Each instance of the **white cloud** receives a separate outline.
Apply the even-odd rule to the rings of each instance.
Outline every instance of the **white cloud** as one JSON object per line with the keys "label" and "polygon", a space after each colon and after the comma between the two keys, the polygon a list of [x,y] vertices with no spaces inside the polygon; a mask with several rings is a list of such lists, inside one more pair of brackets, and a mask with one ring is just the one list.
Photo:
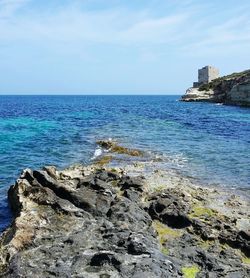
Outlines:
{"label": "white cloud", "polygon": [[[207,5],[203,6],[192,0],[186,0],[180,3],[177,1],[171,1],[171,7],[175,7],[175,9],[166,9],[157,16],[152,10],[145,8],[141,8],[140,11],[118,6],[112,8],[95,10],[86,10],[81,7],[81,1],[73,1],[68,5],[62,5],[52,9],[37,10],[28,5],[29,0],[0,0],[0,43],[11,43],[19,41],[40,42],[50,47],[54,44],[58,45],[63,43],[83,47],[87,44],[95,43],[99,44],[103,43],[111,45],[138,47],[145,49],[156,45],[160,45],[166,50],[171,47],[184,53],[188,51],[194,53],[191,55],[200,55],[213,51],[213,47],[219,50],[224,46],[231,44],[229,48],[233,51],[242,43],[250,45],[250,22],[247,9],[244,16],[244,10],[240,17],[232,17],[233,11],[221,21],[217,18],[216,22],[209,13],[205,16]],[[16,13],[23,6],[22,12],[16,17]]]}
{"label": "white cloud", "polygon": [[28,0],[0,0],[0,19],[8,18],[14,15],[17,10],[25,5],[30,1]]}
{"label": "white cloud", "polygon": [[180,38],[180,34],[182,26],[186,21],[189,15],[183,14],[178,14],[176,15],[172,15],[161,18],[154,19],[150,18],[139,22],[135,24],[123,32],[121,32],[120,39],[130,42],[140,42],[145,43],[145,42],[153,44],[156,43],[165,43],[169,42],[174,41]]}
{"label": "white cloud", "polygon": [[207,54],[215,55],[217,52],[217,55],[227,55],[233,53],[242,52],[248,45],[250,50],[250,21],[249,17],[245,15],[240,16],[235,18],[230,18],[224,22],[210,25],[207,22],[207,27],[202,26],[195,32],[199,35],[195,41],[186,44],[183,48],[183,50],[188,51],[193,55],[209,55]]}
{"label": "white cloud", "polygon": [[144,43],[156,44],[169,42],[180,36],[180,31],[181,25],[188,19],[188,14],[171,14],[160,17],[153,17],[148,10],[144,10],[137,12],[122,8],[116,8],[108,10],[92,11],[85,11],[74,5],[64,7],[50,13],[38,13],[35,11],[28,11],[27,15],[16,17],[12,14],[23,4],[27,2],[23,0],[15,1],[5,1],[3,12],[6,16],[1,18],[0,33],[0,39],[8,41],[23,40],[37,40],[68,41],[93,42],[117,44]]}

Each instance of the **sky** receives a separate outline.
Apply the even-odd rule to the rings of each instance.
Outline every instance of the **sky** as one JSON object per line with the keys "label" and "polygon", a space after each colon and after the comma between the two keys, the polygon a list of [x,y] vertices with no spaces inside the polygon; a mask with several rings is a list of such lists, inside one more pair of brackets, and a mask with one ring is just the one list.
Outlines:
{"label": "sky", "polygon": [[198,0],[46,0],[0,0],[0,94],[181,94],[197,80],[197,69],[206,65],[212,65],[218,67],[222,75],[244,70],[250,68],[250,0],[212,0],[208,1]]}

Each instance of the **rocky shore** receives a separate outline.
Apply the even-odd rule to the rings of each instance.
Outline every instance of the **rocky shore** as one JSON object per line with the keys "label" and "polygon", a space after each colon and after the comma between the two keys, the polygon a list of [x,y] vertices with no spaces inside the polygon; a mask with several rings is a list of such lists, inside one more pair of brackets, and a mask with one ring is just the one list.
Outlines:
{"label": "rocky shore", "polygon": [[14,220],[8,229],[0,236],[0,277],[98,277],[102,278],[115,277],[185,277],[189,278],[200,277],[250,277],[250,220],[249,200],[225,190],[201,187],[191,180],[178,175],[173,171],[160,168],[160,158],[150,157],[138,150],[128,149],[109,141],[99,141],[98,144],[107,151],[89,166],[76,165],[64,170],[59,170],[52,166],[39,170],[26,169],[9,190],[9,199],[14,215]]}
{"label": "rocky shore", "polygon": [[221,103],[225,104],[234,105],[245,106],[250,107],[250,70],[249,70],[238,73],[236,73],[215,79],[209,83],[201,85],[199,88],[189,88],[186,92],[186,94],[182,96],[181,100],[188,102],[200,101]]}

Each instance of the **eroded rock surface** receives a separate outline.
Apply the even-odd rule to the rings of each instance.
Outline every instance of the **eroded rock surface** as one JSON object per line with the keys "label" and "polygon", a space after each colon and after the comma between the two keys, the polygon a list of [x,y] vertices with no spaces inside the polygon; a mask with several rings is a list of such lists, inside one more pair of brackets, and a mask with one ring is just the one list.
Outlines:
{"label": "eroded rock surface", "polygon": [[[15,216],[13,223],[2,235],[0,241],[0,269],[1,277],[138,277],[250,277],[249,261],[250,251],[248,226],[242,222],[240,228],[237,219],[225,215],[217,210],[211,209],[206,206],[206,199],[209,194],[205,189],[174,187],[149,190],[151,181],[148,177],[141,175],[132,176],[125,173],[123,168],[99,168],[95,165],[87,167],[77,166],[59,172],[55,167],[46,167],[41,171],[26,169],[9,191],[9,200]],[[234,200],[228,200],[228,206],[235,207]],[[187,276],[194,272],[193,276]]]}
{"label": "eroded rock surface", "polygon": [[145,275],[149,277],[178,277],[178,270],[170,260],[160,252],[155,232],[152,226],[152,220],[139,201],[135,201],[142,192],[143,178],[132,178],[115,172],[93,169],[88,171],[84,168],[73,169],[59,172],[54,168],[46,168],[42,171],[25,170],[9,192],[9,199],[16,216],[12,225],[1,237],[1,270],[4,277],[141,277]]}

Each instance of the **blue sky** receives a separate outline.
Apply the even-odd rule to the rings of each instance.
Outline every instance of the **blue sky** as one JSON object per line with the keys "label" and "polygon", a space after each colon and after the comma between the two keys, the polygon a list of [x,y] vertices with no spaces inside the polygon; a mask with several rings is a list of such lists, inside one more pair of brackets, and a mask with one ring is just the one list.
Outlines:
{"label": "blue sky", "polygon": [[197,78],[197,69],[208,64],[218,67],[223,74],[244,70],[250,68],[250,0],[230,0],[225,1],[219,0],[202,1],[194,0],[44,0],[0,0],[0,94],[153,94],[182,94]]}

